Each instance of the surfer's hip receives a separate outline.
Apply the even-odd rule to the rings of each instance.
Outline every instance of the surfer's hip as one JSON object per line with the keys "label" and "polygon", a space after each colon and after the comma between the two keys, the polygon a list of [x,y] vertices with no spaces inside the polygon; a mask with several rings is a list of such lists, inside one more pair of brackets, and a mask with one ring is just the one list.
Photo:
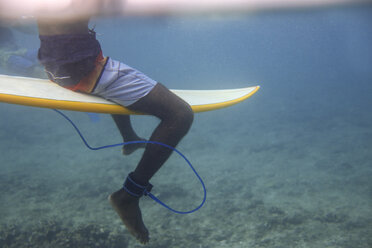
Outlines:
{"label": "surfer's hip", "polygon": [[91,93],[100,96],[104,98],[115,102],[123,106],[128,106],[132,104],[148,94],[154,87],[157,83],[156,81],[150,78],[141,72],[121,62],[108,58],[108,59],[99,78],[95,87]]}

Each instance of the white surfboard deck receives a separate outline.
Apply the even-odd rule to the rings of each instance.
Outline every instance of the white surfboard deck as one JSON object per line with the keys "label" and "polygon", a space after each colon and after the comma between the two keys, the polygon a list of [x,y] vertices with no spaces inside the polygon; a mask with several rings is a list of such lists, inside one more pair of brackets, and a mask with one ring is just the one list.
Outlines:
{"label": "white surfboard deck", "polygon": [[[0,74],[0,102],[38,107],[86,112],[104,113],[113,114],[141,114],[130,110],[113,102],[104,99],[96,96],[71,91],[60,86],[48,80],[32,78],[3,75]],[[236,104],[245,100],[257,92],[260,86],[254,86],[245,88],[218,90],[170,90],[187,102],[192,108],[195,113],[214,110],[227,107]]]}

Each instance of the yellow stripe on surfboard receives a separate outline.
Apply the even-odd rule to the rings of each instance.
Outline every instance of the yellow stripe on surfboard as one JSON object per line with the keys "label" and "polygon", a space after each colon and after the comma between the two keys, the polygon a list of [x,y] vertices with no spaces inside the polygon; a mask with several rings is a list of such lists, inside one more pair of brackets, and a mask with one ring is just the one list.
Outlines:
{"label": "yellow stripe on surfboard", "polygon": [[[48,80],[0,75],[0,102],[30,106],[87,112],[105,113],[112,114],[141,114],[131,111],[124,107],[96,96],[89,95],[75,92],[65,89]],[[245,100],[257,92],[260,86],[254,86],[245,88],[221,90],[171,90],[177,95],[190,104],[195,113],[209,111],[227,107],[236,104]]]}

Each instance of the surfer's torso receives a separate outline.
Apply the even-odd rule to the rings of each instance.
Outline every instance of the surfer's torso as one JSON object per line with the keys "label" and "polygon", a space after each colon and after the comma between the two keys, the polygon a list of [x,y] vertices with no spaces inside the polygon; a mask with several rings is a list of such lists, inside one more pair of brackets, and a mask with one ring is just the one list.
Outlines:
{"label": "surfer's torso", "polygon": [[63,21],[56,21],[46,20],[38,21],[39,33],[40,40],[41,42],[38,56],[40,63],[44,66],[48,76],[51,80],[59,84],[64,87],[72,88],[78,84],[81,80],[89,75],[97,66],[97,59],[101,53],[101,48],[99,43],[96,39],[95,32],[89,29],[88,26],[89,19],[83,19],[77,22]]}

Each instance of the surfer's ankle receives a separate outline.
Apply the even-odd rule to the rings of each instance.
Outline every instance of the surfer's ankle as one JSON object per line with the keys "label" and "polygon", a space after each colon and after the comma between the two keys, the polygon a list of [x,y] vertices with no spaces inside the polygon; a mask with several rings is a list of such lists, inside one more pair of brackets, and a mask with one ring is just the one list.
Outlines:
{"label": "surfer's ankle", "polygon": [[124,204],[130,204],[137,201],[138,203],[139,198],[137,197],[135,197],[129,194],[122,188],[112,193],[109,197],[110,202],[114,202],[117,206],[120,206]]}
{"label": "surfer's ankle", "polygon": [[135,137],[135,138],[127,140],[126,142],[138,141],[142,141],[141,142],[128,144],[123,145],[122,150],[122,154],[125,155],[129,155],[136,151],[137,150],[141,148],[145,148],[146,146],[146,139],[138,137]]}

